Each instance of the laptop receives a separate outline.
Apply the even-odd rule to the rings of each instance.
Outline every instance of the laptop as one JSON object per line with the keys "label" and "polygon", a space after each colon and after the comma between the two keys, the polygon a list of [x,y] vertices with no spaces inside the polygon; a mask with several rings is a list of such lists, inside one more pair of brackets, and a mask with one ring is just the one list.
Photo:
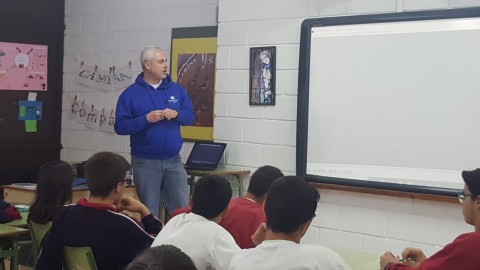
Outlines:
{"label": "laptop", "polygon": [[207,142],[201,141],[203,142],[197,141],[194,145],[185,165],[184,166],[186,170],[197,170],[208,171],[215,170],[217,167],[223,154],[226,147],[226,143]]}

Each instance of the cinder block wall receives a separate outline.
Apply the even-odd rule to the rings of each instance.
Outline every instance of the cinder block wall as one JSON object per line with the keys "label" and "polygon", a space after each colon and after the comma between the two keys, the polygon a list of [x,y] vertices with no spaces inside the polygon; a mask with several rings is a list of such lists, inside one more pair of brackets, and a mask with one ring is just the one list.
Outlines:
{"label": "cinder block wall", "polygon": [[[138,61],[140,52],[145,46],[154,45],[162,47],[169,57],[171,44],[171,29],[179,27],[208,26],[217,25],[217,16],[218,0],[185,0],[179,1],[167,0],[66,0],[65,18],[66,24],[64,68],[62,143],[64,148],[61,155],[62,159],[70,161],[84,160],[97,151],[112,151],[122,153],[130,160],[129,136],[122,136],[90,129],[76,120],[69,119],[68,114],[70,108],[68,97],[77,95],[88,104],[94,104],[94,108],[115,108],[118,97],[122,91],[109,92],[93,89],[77,84],[74,76],[79,64],[75,58],[89,65],[97,65],[99,69],[107,69],[111,66],[122,67],[128,66],[129,61]],[[133,65],[135,77],[141,70],[138,62]],[[189,152],[189,143],[182,152]]]}
{"label": "cinder block wall", "polygon": [[[480,5],[480,1],[436,0],[384,0],[380,1],[364,0],[246,0],[242,1],[230,0],[219,0],[219,25],[218,54],[215,115],[216,114],[214,135],[215,139],[229,142],[229,146],[226,158],[226,164],[254,169],[264,164],[271,164],[279,167],[288,173],[295,173],[295,138],[299,43],[301,22],[307,17],[340,16],[431,9],[441,9]],[[322,190],[317,214],[303,242],[318,243],[366,250],[382,254],[387,248],[399,254],[405,246],[416,246],[424,249],[430,255],[449,242],[460,233],[473,230],[471,226],[466,225],[463,221],[460,204],[451,204],[339,191]],[[275,45],[277,49],[276,106],[248,106],[248,69],[249,47]]]}
{"label": "cinder block wall", "polygon": [[[77,85],[72,74],[76,71],[76,58],[105,69],[112,65],[123,66],[130,61],[136,61],[143,46],[154,44],[165,48],[168,55],[170,50],[171,28],[180,27],[217,25],[217,7],[219,24],[215,116],[214,140],[226,141],[229,145],[225,154],[225,163],[230,166],[254,170],[261,165],[270,164],[277,166],[289,175],[295,171],[296,106],[300,25],[305,18],[327,16],[339,16],[427,9],[440,9],[473,6],[480,6],[479,0],[301,0],[180,0],[66,0],[66,26],[64,68],[64,98],[62,130],[62,158],[69,161],[84,160],[95,152],[102,150],[120,152],[130,159],[128,137],[90,130],[83,125],[68,119],[69,102],[67,96],[77,94],[89,104],[94,104],[96,108],[115,107],[119,92],[108,93]],[[427,255],[435,252],[459,234],[473,229],[464,223],[460,210],[460,205],[339,191],[321,190],[322,197],[313,223],[303,242],[342,246],[382,253],[387,247],[398,254],[405,246],[415,246],[425,249]],[[249,47],[267,45],[277,46],[277,105],[272,107],[248,106],[248,71]],[[182,153],[183,158],[187,155],[192,144],[186,143]],[[140,66],[135,66],[136,71],[140,72]]]}

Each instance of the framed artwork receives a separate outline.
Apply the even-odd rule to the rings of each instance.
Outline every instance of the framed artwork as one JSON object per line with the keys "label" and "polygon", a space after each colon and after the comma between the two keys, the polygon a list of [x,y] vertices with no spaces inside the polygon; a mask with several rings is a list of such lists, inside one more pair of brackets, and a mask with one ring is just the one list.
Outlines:
{"label": "framed artwork", "polygon": [[212,27],[200,27],[178,28],[172,29],[171,70],[172,79],[182,86],[187,92],[192,102],[193,110],[195,114],[195,120],[193,126],[182,126],[181,129],[182,138],[188,140],[213,140],[214,105],[215,87],[216,54],[217,46],[217,26]]}
{"label": "framed artwork", "polygon": [[275,105],[275,70],[276,58],[275,60],[276,47],[258,47],[250,48],[250,65],[249,76],[250,80],[249,99],[249,105]]}

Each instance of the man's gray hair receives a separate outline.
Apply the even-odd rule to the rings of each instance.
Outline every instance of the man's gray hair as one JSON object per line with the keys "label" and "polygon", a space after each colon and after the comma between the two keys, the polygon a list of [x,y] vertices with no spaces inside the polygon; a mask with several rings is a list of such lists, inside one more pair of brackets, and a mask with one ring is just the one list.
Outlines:
{"label": "man's gray hair", "polygon": [[145,62],[146,62],[152,59],[155,52],[158,51],[162,52],[163,51],[160,47],[152,46],[146,46],[142,51],[140,55],[140,62],[143,69],[144,67]]}

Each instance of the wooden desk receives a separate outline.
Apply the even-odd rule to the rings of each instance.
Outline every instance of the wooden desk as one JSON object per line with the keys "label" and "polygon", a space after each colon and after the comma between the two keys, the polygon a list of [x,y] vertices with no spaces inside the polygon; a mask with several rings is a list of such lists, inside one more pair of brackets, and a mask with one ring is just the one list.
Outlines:
{"label": "wooden desk", "polygon": [[0,224],[0,243],[1,247],[0,254],[0,258],[6,258],[11,257],[11,264],[10,269],[14,270],[18,270],[18,260],[19,258],[17,237],[21,235],[29,235],[29,230],[27,229],[11,226],[4,224]]}
{"label": "wooden desk", "polygon": [[244,189],[243,186],[243,176],[250,176],[250,171],[246,170],[231,170],[227,168],[223,167],[218,167],[216,170],[210,171],[190,170],[186,170],[187,174],[190,176],[188,180],[190,187],[190,193],[192,193],[196,177],[200,177],[211,174],[225,177],[230,183],[233,191],[238,190],[238,197],[243,196]]}
{"label": "wooden desk", "polygon": [[379,263],[380,259],[380,255],[372,253],[345,248],[333,247],[329,247],[334,251],[338,253],[346,262],[350,266],[352,270],[380,270],[380,265]]}
{"label": "wooden desk", "polygon": [[[13,184],[14,185],[5,185],[0,187],[3,189],[3,197],[5,201],[13,204],[17,203],[18,204],[25,204],[30,205],[33,201],[35,196],[36,190],[35,188],[18,186]],[[72,191],[72,203],[76,203],[79,199],[84,198],[89,198],[89,190],[85,187],[81,188],[74,188]],[[135,198],[138,198],[136,194],[135,187],[133,186],[131,187],[127,187],[125,191],[125,196],[131,196]]]}

